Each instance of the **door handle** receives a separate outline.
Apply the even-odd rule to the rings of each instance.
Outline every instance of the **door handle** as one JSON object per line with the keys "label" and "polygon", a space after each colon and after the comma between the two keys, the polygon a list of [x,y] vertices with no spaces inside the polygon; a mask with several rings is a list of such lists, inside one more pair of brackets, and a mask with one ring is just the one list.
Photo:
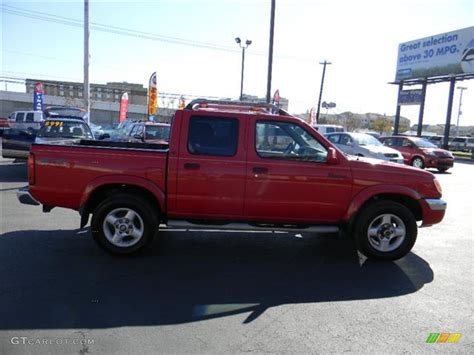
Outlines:
{"label": "door handle", "polygon": [[257,174],[268,173],[268,168],[260,167],[254,167],[253,170],[252,170],[254,174]]}
{"label": "door handle", "polygon": [[196,163],[185,163],[184,165],[184,169],[191,170],[198,170],[200,169],[200,165]]}

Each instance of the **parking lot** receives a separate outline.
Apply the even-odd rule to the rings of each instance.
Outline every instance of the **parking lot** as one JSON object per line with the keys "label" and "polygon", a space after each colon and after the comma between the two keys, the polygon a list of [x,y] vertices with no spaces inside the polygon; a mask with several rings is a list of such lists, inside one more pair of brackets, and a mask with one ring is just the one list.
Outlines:
{"label": "parking lot", "polygon": [[[299,353],[474,352],[473,291],[473,235],[472,180],[474,165],[458,162],[446,173],[437,173],[448,205],[445,221],[431,228],[420,229],[416,246],[408,256],[396,262],[366,262],[361,265],[352,241],[333,234],[321,235],[296,235],[288,233],[196,232],[166,229],[146,252],[137,256],[121,258],[106,254],[94,244],[88,229],[79,230],[79,213],[58,208],[45,215],[39,207],[19,205],[14,190],[27,184],[26,164],[0,158],[0,354],[77,353],[240,353],[244,352]],[[459,343],[425,343],[430,333],[462,333]]]}

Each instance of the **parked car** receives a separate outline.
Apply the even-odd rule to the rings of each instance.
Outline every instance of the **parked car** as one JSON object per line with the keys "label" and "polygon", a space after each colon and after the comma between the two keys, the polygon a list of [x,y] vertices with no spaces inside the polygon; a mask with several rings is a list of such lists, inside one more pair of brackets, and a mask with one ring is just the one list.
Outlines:
{"label": "parked car", "polygon": [[129,136],[130,134],[131,129],[133,128],[134,124],[139,122],[143,122],[143,120],[135,119],[127,119],[121,122],[120,122],[116,129],[117,129],[118,133],[123,136]]}
{"label": "parked car", "polygon": [[343,126],[338,125],[324,124],[317,124],[312,126],[314,128],[323,135],[330,133],[339,132],[343,132],[345,131]]}
{"label": "parked car", "polygon": [[82,139],[96,139],[86,122],[81,119],[60,118],[60,119],[45,120],[41,125],[39,130],[10,129],[5,131],[2,141],[2,155],[4,158],[27,159],[32,144],[35,143],[41,144],[54,142],[69,143],[76,142]]}
{"label": "parked car", "polygon": [[468,147],[468,143],[469,137],[453,137],[449,142],[449,149],[452,151],[469,151]]}
{"label": "parked car", "polygon": [[0,117],[0,136],[2,136],[4,131],[4,130],[9,128],[8,118],[6,118]]}
{"label": "parked car", "polygon": [[140,122],[134,124],[129,133],[129,136],[131,141],[135,140],[152,143],[159,143],[157,144],[165,143],[165,144],[169,141],[170,129],[170,125],[165,123],[145,122]]}
{"label": "parked car", "polygon": [[45,121],[35,137],[35,143],[41,144],[43,143],[56,142],[71,143],[83,139],[94,139],[94,135],[86,122],[80,119],[61,118],[63,119],[53,119]]}
{"label": "parked car", "polygon": [[31,145],[35,142],[36,134],[37,130],[27,130],[14,128],[10,128],[5,130],[2,138],[2,158],[19,159],[27,159]]}
{"label": "parked car", "polygon": [[442,172],[446,171],[453,166],[454,160],[454,156],[448,151],[439,148],[433,144],[422,138],[415,137],[393,136],[388,137],[381,137],[380,139],[384,144],[401,152],[403,156],[405,164],[422,169],[425,168],[435,168]]}
{"label": "parked car", "polygon": [[29,130],[31,131],[39,129],[41,124],[44,120],[43,112],[39,111],[14,111],[9,115],[8,120],[9,127],[20,130]]}
{"label": "parked car", "polygon": [[[417,238],[417,220],[423,227],[442,222],[447,204],[442,199],[441,187],[435,176],[428,172],[398,164],[372,159],[347,157],[307,123],[270,104],[241,103],[223,104],[217,101],[196,100],[176,112],[171,129],[169,144],[160,144],[100,141],[83,141],[70,145],[33,145],[28,160],[28,187],[17,191],[20,203],[42,205],[46,213],[56,206],[79,210],[82,228],[88,223],[91,214],[91,234],[100,247],[113,254],[130,254],[145,248],[157,234],[160,224],[181,228],[264,230],[280,230],[292,232],[337,232],[341,227],[354,237],[358,250],[370,258],[389,260],[401,258],[411,250]],[[276,146],[270,132],[285,133],[290,143],[285,147]]]}
{"label": "parked car", "polygon": [[436,136],[431,136],[427,138],[424,139],[428,140],[431,143],[438,147],[442,147],[443,143],[443,139],[444,137],[440,135],[434,135]]}
{"label": "parked car", "polygon": [[89,113],[83,108],[71,106],[47,106],[43,111],[44,115],[44,119],[51,118],[76,118],[84,120],[87,120]]}
{"label": "parked car", "polygon": [[368,134],[362,133],[352,133],[346,132],[344,133],[335,133],[327,134],[326,138],[333,143],[344,152],[351,155],[380,159],[402,164],[404,163],[403,157],[399,151],[383,145],[379,140]]}

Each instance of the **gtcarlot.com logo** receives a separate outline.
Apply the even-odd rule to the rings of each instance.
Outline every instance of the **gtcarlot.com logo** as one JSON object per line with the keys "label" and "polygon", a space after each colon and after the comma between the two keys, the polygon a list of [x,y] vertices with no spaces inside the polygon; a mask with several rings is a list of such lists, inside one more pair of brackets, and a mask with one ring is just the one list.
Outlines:
{"label": "gtcarlot.com logo", "polygon": [[461,333],[430,333],[427,339],[426,338],[426,343],[458,343],[462,335]]}
{"label": "gtcarlot.com logo", "polygon": [[23,336],[19,336],[10,338],[11,344],[16,345],[93,345],[95,341],[94,339],[80,338],[35,338]]}

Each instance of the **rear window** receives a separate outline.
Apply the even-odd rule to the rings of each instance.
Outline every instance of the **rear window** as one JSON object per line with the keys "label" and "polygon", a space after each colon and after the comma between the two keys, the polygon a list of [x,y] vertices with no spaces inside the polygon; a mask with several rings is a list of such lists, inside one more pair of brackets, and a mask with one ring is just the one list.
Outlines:
{"label": "rear window", "polygon": [[188,135],[188,150],[191,154],[200,155],[225,156],[234,156],[237,151],[239,126],[238,120],[233,118],[196,116],[192,116],[190,120]]}
{"label": "rear window", "polygon": [[45,121],[42,127],[38,133],[38,137],[47,138],[65,138],[88,139],[94,139],[88,127],[85,123],[79,122],[57,121]]}

